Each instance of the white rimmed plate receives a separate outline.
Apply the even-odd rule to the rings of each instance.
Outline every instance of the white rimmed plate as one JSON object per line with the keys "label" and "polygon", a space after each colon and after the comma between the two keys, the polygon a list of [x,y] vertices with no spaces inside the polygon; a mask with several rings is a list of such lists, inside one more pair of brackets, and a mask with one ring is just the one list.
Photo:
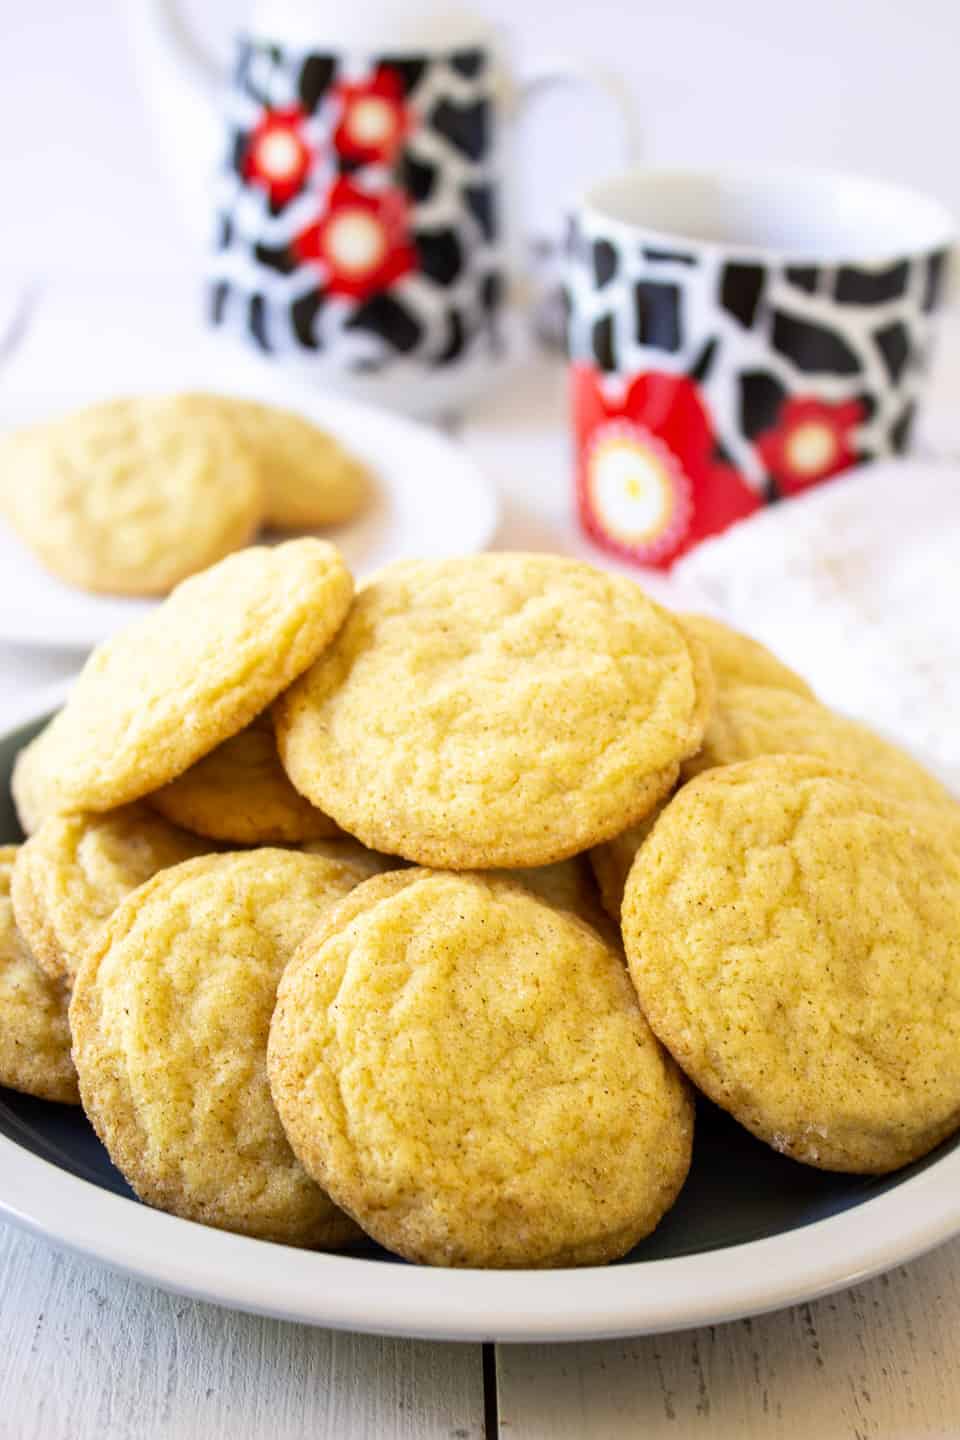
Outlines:
{"label": "white rimmed plate", "polygon": [[[322,532],[339,547],[358,577],[400,558],[433,558],[482,550],[491,543],[498,523],[498,500],[494,490],[461,446],[436,429],[317,389],[259,367],[235,367],[226,385],[209,365],[171,365],[170,374],[145,384],[86,382],[79,378],[68,388],[46,390],[34,397],[23,393],[0,395],[0,431],[52,417],[88,402],[117,394],[201,388],[250,398],[294,410],[332,433],[369,465],[377,488],[376,501],[354,522]],[[7,526],[0,522],[0,573],[3,577],[3,601],[0,605],[0,642],[87,650],[157,602],[95,595],[65,584],[49,574]]]}
{"label": "white rimmed plate", "polygon": [[[0,1091],[0,1214],[65,1246],[162,1287],[232,1307],[329,1327],[438,1339],[530,1341],[587,1339],[656,1332],[732,1319],[815,1298],[891,1268],[960,1233],[960,1143],[950,1141],[924,1160],[890,1177],[834,1176],[795,1164],[760,1143],[706,1103],[699,1109],[692,1172],[677,1204],[654,1234],[617,1265],[576,1270],[496,1272],[413,1268],[378,1250],[343,1256],[306,1252],[216,1231],[151,1210],[135,1201],[79,1110]],[[0,746],[0,844],[19,838],[6,784],[16,751],[63,697],[59,691],[6,711]]]}

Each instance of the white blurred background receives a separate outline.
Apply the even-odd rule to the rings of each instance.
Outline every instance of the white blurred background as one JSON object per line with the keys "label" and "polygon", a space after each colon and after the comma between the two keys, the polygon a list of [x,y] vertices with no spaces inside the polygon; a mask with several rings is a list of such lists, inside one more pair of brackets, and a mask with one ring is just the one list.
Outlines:
{"label": "white blurred background", "polygon": [[[960,54],[960,0],[724,0],[476,0],[471,7],[512,31],[520,66],[565,53],[621,70],[638,112],[641,159],[657,163],[758,165],[805,164],[861,171],[905,181],[938,194],[960,213],[960,163],[957,158],[957,67]],[[136,273],[194,269],[198,258],[176,202],[155,129],[149,123],[127,31],[138,0],[0,0],[0,184],[0,269],[23,273]],[[609,111],[560,94],[543,102],[522,140],[520,156],[527,211],[537,229],[560,210],[561,199],[593,174],[619,167],[617,130]],[[182,0],[183,8],[213,48],[227,56],[231,31],[244,17],[243,0]],[[317,12],[330,27],[343,0],[317,0]]]}

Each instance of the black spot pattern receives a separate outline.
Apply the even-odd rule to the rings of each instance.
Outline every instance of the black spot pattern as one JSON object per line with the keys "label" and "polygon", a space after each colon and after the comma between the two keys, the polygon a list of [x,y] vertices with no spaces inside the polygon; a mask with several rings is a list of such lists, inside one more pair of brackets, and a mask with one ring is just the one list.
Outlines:
{"label": "black spot pattern", "polygon": [[458,73],[467,78],[474,78],[482,72],[485,66],[486,58],[485,51],[477,47],[456,51],[451,55],[450,60],[451,67]]}
{"label": "black spot pattern", "polygon": [[420,161],[406,151],[402,158],[400,166],[400,181],[412,199],[418,203],[428,200],[436,179],[435,166]]}
{"label": "black spot pattern", "polygon": [[617,253],[615,247],[603,238],[594,241],[592,247],[594,276],[597,287],[601,288],[614,278],[617,272]]}
{"label": "black spot pattern", "polygon": [[299,74],[298,92],[301,105],[309,113],[313,114],[317,109],[322,99],[333,85],[337,68],[336,60],[332,55],[310,54],[303,63]]}
{"label": "black spot pattern", "polygon": [[855,397],[862,410],[862,419],[861,424],[871,420],[876,412],[877,405],[876,398],[868,392],[864,391]]}
{"label": "black spot pattern", "polygon": [[421,324],[408,307],[385,291],[375,295],[358,307],[346,323],[347,329],[371,332],[383,339],[398,352],[405,353],[415,348],[420,341],[423,333]]}
{"label": "black spot pattern", "polygon": [[820,272],[816,266],[790,266],[785,268],[785,276],[789,284],[807,293],[815,293],[819,284]]}
{"label": "black spot pattern", "polygon": [[595,360],[600,369],[609,372],[616,369],[616,360],[613,344],[613,320],[611,315],[604,315],[594,322],[592,329],[592,347]]}
{"label": "black spot pattern", "polygon": [[902,375],[910,356],[910,342],[906,328],[902,322],[897,321],[874,332],[874,337],[884,361],[891,381],[896,384]]}
{"label": "black spot pattern", "polygon": [[927,267],[924,285],[924,292],[922,305],[924,312],[930,312],[940,306],[949,258],[946,251],[941,250],[932,254],[927,261]]}
{"label": "black spot pattern", "polygon": [[777,310],[773,313],[772,345],[805,373],[820,373],[844,375],[855,375],[860,369],[859,359],[840,334],[816,322]]}
{"label": "black spot pattern", "polygon": [[429,115],[429,124],[444,138],[468,159],[477,163],[483,156],[489,145],[489,107],[484,99],[470,104],[458,105],[444,98],[435,104]]}
{"label": "black spot pattern", "polygon": [[720,293],[721,305],[747,328],[753,325],[763,292],[765,276],[763,267],[753,265],[732,263],[725,266],[721,276]]}
{"label": "black spot pattern", "polygon": [[887,302],[900,298],[905,292],[909,278],[909,264],[906,260],[881,270],[866,270],[850,266],[841,267],[837,273],[834,296],[839,304],[873,305]]}
{"label": "black spot pattern", "polygon": [[654,264],[663,263],[671,263],[692,266],[696,264],[696,257],[688,253],[678,251],[645,247],[642,252],[645,260]]}
{"label": "black spot pattern", "polygon": [[496,233],[496,212],[493,188],[489,185],[464,186],[463,197],[467,207],[479,226],[484,237],[488,242],[492,242]]}
{"label": "black spot pattern", "polygon": [[298,268],[298,262],[286,246],[270,247],[259,243],[254,245],[254,254],[257,261],[273,271],[282,274],[290,274]]}
{"label": "black spot pattern", "polygon": [[257,292],[249,297],[249,316],[248,320],[250,332],[260,349],[268,353],[272,351],[272,346],[266,328],[265,306],[263,296]]}
{"label": "black spot pattern", "polygon": [[713,366],[718,347],[717,337],[712,337],[704,346],[688,373],[689,378],[699,385],[705,383]]}
{"label": "black spot pattern", "polygon": [[740,426],[744,434],[751,439],[775,426],[786,397],[786,391],[773,375],[765,371],[748,371],[739,376],[740,400]]}
{"label": "black spot pattern", "polygon": [[890,435],[890,442],[893,449],[896,453],[902,453],[909,447],[915,414],[915,403],[909,402],[891,428]]}
{"label": "black spot pattern", "polygon": [[433,363],[438,366],[451,363],[457,360],[465,350],[467,337],[463,319],[457,310],[451,309],[446,316],[446,336],[442,348],[433,356]]}
{"label": "black spot pattern", "polygon": [[233,225],[231,217],[227,214],[221,214],[217,216],[215,245],[216,249],[222,251],[230,248],[233,238]]}
{"label": "black spot pattern", "polygon": [[640,344],[670,352],[680,350],[682,342],[681,317],[681,292],[678,285],[664,282],[640,281],[634,285],[634,300],[636,335]]}
{"label": "black spot pattern", "polygon": [[300,344],[309,349],[315,350],[319,347],[316,332],[316,319],[323,306],[323,297],[317,290],[311,290],[293,302],[291,306],[291,320],[294,331]]}
{"label": "black spot pattern", "polygon": [[230,287],[226,281],[217,281],[212,286],[210,296],[210,320],[213,325],[219,325],[223,323],[225,317],[226,305],[229,297]]}
{"label": "black spot pattern", "polygon": [[484,276],[481,286],[481,303],[484,310],[489,314],[497,310],[501,304],[503,291],[502,279],[499,273],[492,271]]}
{"label": "black spot pattern", "polygon": [[452,228],[432,232],[420,231],[415,232],[414,239],[418,255],[419,270],[442,285],[449,285],[460,275],[463,264],[463,251],[458,235]]}
{"label": "black spot pattern", "polygon": [[233,134],[229,149],[228,167],[238,176],[242,177],[244,164],[248,143],[248,135],[244,132],[238,131]]}

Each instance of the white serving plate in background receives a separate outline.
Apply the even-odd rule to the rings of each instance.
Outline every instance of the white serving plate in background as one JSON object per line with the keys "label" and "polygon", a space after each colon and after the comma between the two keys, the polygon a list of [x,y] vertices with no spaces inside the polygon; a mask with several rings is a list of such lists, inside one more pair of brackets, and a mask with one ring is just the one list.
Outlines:
{"label": "white serving plate in background", "polygon": [[[463,448],[439,430],[309,386],[262,366],[232,367],[228,378],[208,361],[190,366],[189,357],[173,356],[168,364],[169,374],[158,375],[155,368],[147,384],[130,383],[119,368],[113,384],[77,375],[71,384],[33,395],[0,391],[0,431],[49,418],[92,401],[126,393],[203,389],[250,398],[293,410],[327,430],[369,466],[378,490],[377,500],[356,521],[319,532],[336,544],[358,578],[401,558],[434,558],[482,550],[490,544],[497,529],[499,506],[495,491]],[[9,528],[0,521],[0,642],[86,651],[158,602],[96,595],[61,582],[47,572]]]}

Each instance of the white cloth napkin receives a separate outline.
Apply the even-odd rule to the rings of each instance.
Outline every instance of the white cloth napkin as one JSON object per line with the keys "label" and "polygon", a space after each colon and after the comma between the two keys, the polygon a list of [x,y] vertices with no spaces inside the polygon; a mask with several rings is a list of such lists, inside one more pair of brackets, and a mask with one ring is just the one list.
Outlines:
{"label": "white cloth napkin", "polygon": [[824,702],[863,719],[920,756],[960,792],[960,467],[952,464],[903,461],[868,466],[765,511],[700,547],[678,564],[672,575],[702,607],[757,637],[806,676]]}

